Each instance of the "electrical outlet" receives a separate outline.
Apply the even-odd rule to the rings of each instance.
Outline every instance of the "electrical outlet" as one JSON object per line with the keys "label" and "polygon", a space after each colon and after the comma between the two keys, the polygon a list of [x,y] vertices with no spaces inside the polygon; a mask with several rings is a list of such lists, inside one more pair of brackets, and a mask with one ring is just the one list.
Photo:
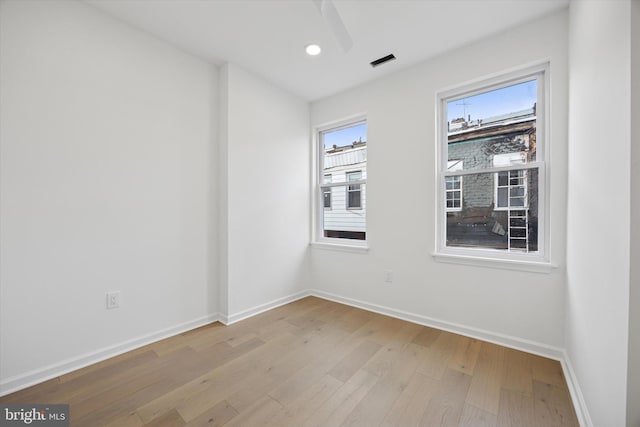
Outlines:
{"label": "electrical outlet", "polygon": [[384,273],[384,282],[387,283],[392,283],[393,281],[393,271],[391,270],[385,270]]}
{"label": "electrical outlet", "polygon": [[106,295],[107,302],[106,307],[108,309],[112,309],[119,308],[120,304],[120,291],[115,291],[111,292],[108,292]]}

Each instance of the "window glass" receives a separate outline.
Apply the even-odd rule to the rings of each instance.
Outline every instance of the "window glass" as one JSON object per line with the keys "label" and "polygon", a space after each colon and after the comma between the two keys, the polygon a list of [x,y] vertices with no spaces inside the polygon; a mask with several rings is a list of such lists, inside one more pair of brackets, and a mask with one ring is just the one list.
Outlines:
{"label": "window glass", "polygon": [[444,157],[441,169],[442,179],[441,193],[444,219],[441,223],[444,229],[441,234],[444,248],[467,249],[525,253],[537,253],[539,249],[539,239],[540,169],[542,165],[537,129],[542,125],[536,111],[542,100],[538,99],[543,73],[539,72],[528,78],[521,78],[512,84],[495,84],[487,89],[471,90],[441,99],[441,107],[446,118],[446,131],[441,133]]}
{"label": "window glass", "polygon": [[[524,82],[447,101],[447,118],[448,160],[462,160],[466,170],[486,169],[507,165],[512,161],[524,163],[536,160],[535,138],[537,97],[537,78]],[[494,155],[499,157],[498,164],[494,160]]]}
{"label": "window glass", "polygon": [[367,153],[366,122],[360,121],[355,123],[319,131],[320,152],[319,173],[321,175],[319,192],[322,196],[322,203],[323,209],[318,213],[320,229],[317,234],[317,239],[341,239],[366,240],[366,195]]}

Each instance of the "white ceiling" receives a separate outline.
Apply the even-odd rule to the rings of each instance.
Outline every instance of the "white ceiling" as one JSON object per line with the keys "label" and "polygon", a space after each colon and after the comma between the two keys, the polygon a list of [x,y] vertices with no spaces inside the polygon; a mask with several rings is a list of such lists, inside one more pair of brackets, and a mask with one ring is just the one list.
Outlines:
{"label": "white ceiling", "polygon": [[[184,50],[218,65],[228,61],[236,64],[307,100],[315,100],[396,71],[479,39],[568,6],[570,0],[334,0],[337,9],[354,42],[352,49],[344,53],[312,0],[84,0],[96,7]],[[310,57],[303,52],[308,43],[317,43],[324,49],[319,57]],[[391,53],[398,59],[373,69],[369,62]]]}

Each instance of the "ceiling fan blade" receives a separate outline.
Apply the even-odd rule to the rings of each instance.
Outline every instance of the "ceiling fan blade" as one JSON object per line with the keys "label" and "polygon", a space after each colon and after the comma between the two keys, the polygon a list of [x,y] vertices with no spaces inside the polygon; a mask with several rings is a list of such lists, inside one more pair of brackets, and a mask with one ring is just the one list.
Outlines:
{"label": "ceiling fan blade", "polygon": [[346,54],[353,46],[353,41],[338,12],[332,0],[312,0],[316,5],[336,39]]}

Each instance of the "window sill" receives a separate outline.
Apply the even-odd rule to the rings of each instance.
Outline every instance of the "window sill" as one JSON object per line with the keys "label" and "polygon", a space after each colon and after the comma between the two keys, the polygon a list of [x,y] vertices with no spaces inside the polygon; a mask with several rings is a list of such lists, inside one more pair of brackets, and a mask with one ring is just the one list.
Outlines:
{"label": "window sill", "polygon": [[547,262],[506,259],[502,259],[478,256],[442,253],[435,253],[431,255],[438,262],[472,266],[520,271],[549,274],[558,266]]}
{"label": "window sill", "polygon": [[324,242],[311,242],[310,246],[315,249],[331,250],[347,252],[356,253],[367,253],[369,249],[366,243],[359,245],[342,243]]}

